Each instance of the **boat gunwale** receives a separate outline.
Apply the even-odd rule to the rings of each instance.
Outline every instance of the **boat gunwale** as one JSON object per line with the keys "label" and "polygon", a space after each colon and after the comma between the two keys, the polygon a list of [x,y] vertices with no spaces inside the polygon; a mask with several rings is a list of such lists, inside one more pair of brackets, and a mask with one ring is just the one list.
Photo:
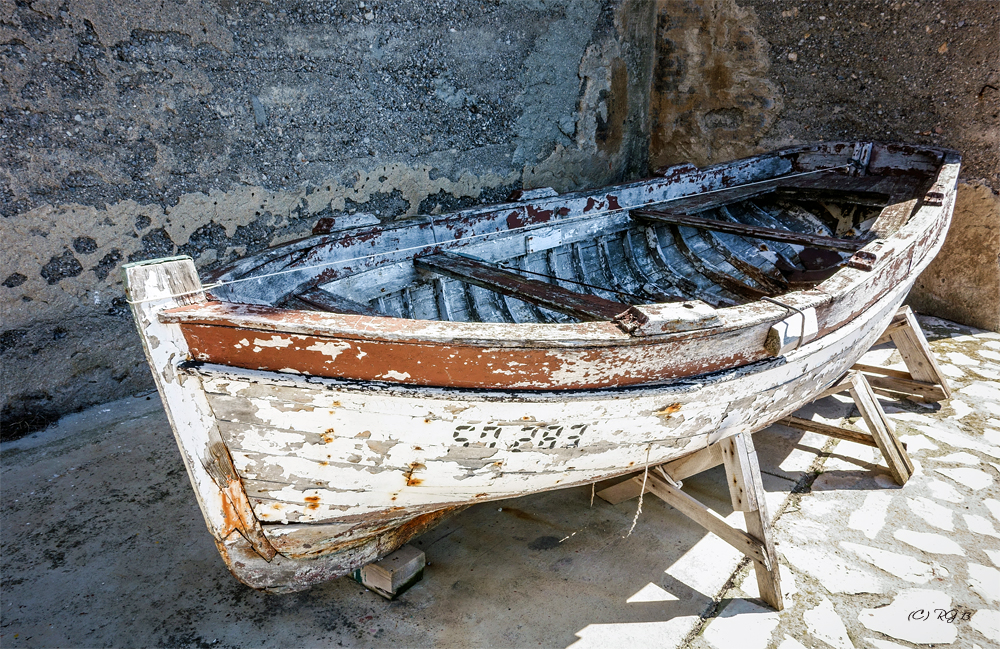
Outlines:
{"label": "boat gunwale", "polygon": [[[160,321],[190,325],[222,326],[249,330],[375,341],[438,343],[484,347],[600,347],[652,344],[698,338],[756,327],[786,317],[791,310],[775,304],[759,300],[715,310],[720,320],[711,327],[647,336],[630,335],[611,321],[568,323],[503,323],[419,320],[386,316],[365,316],[287,309],[272,306],[216,301],[162,311],[159,316]],[[831,277],[814,287],[782,294],[779,301],[797,309],[817,308],[838,301],[868,283],[915,246],[920,236],[946,213],[946,205],[922,202],[899,229],[886,238],[874,239],[861,248],[862,252],[879,251],[878,260],[870,271],[844,266]],[[930,187],[940,187],[947,168],[959,164],[956,153],[946,149],[903,146],[896,147],[908,154],[936,154],[940,161]],[[733,169],[766,159],[819,150],[816,146],[803,146],[701,169]],[[559,203],[570,197],[590,197],[601,194],[599,189],[543,199],[549,203]],[[503,206],[493,206],[489,209],[468,210],[450,215],[451,219],[498,212]],[[948,180],[944,178],[946,199],[953,201],[958,169],[953,169]],[[856,312],[846,319],[833,322],[820,321],[820,336],[852,319]],[[458,239],[427,248],[444,250],[463,247]],[[615,186],[621,188],[648,185],[659,178]],[[644,306],[661,308],[684,303],[652,303]],[[827,148],[846,147],[853,143],[833,143]],[[361,233],[380,227],[370,226],[357,231]],[[400,228],[414,227],[414,223],[401,223]],[[555,225],[549,222],[537,224],[539,228]],[[523,201],[506,206],[524,206]]]}

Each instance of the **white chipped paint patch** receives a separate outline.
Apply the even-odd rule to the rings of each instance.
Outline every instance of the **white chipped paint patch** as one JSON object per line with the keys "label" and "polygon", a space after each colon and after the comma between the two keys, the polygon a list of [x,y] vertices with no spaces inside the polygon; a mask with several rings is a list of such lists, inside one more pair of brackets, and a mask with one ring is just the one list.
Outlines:
{"label": "white chipped paint patch", "polygon": [[329,357],[332,362],[343,352],[351,348],[351,344],[346,342],[317,342],[306,348],[309,351],[315,351]]}
{"label": "white chipped paint patch", "polygon": [[410,378],[410,374],[406,372],[399,372],[394,370],[390,370],[385,373],[378,378],[394,379],[392,380],[403,381]]}
{"label": "white chipped paint patch", "polygon": [[279,349],[287,347],[293,344],[293,341],[289,338],[284,338],[278,335],[274,335],[268,340],[260,338],[255,338],[253,342],[254,346],[253,350],[255,353],[260,351],[264,348],[277,348]]}

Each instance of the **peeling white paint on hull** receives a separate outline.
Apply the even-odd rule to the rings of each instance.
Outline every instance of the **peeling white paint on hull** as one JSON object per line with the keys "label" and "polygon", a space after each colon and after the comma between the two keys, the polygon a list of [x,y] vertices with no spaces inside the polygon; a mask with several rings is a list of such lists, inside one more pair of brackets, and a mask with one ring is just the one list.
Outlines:
{"label": "peeling white paint on hull", "polygon": [[[916,276],[939,248],[950,217],[959,162],[949,153],[878,144],[869,167],[883,169],[906,163],[934,182],[922,197],[888,204],[870,226],[872,235],[845,267],[801,290],[790,290],[752,239],[713,240],[682,227],[636,229],[627,213],[653,193],[694,200],[707,187],[725,188],[727,174],[752,185],[776,173],[842,168],[853,149],[840,144],[804,148],[632,185],[567,197],[564,211],[556,198],[407,226],[356,232],[342,241],[324,236],[309,254],[277,250],[241,263],[239,272],[306,264],[268,287],[275,299],[254,305],[208,302],[189,258],[127,264],[129,295],[143,345],[209,529],[233,575],[251,587],[275,591],[298,590],[380,558],[448,515],[470,504],[593,482],[688,455],[728,435],[758,430],[795,410],[838,379],[882,333]],[[528,266],[585,280],[605,272],[603,284],[620,276],[631,292],[682,291],[662,303],[641,303],[624,314],[596,289],[584,295],[518,278],[517,296],[540,295],[535,306],[482,289],[511,280],[496,268],[479,268],[479,285],[418,280],[413,250],[436,255],[439,236],[455,249],[469,232],[483,234],[476,253],[495,262],[515,257]],[[341,265],[374,242],[396,242],[388,257],[312,278],[312,287],[298,288],[317,251],[339,255]],[[559,228],[559,235],[523,241],[523,224]],[[661,247],[674,246],[671,259],[653,259]],[[691,297],[708,291],[717,304],[712,306]],[[774,244],[796,259],[802,247]],[[845,242],[827,233],[819,245]],[[847,188],[853,175],[842,172],[837,181]],[[779,295],[779,305],[753,296]],[[571,304],[565,314],[545,309]],[[769,346],[776,323],[782,334]]]}
{"label": "peeling white paint on hull", "polygon": [[[755,431],[792,412],[839,378],[881,334],[909,289],[904,284],[862,315],[864,326],[846,328],[804,346],[787,356],[738,370],[653,388],[549,394],[458,391],[447,389],[361,386],[329,379],[311,379],[199,364],[183,369],[193,378],[200,378],[256,514],[269,538],[279,537],[288,554],[311,554],[323,548],[316,529],[332,523],[338,532],[369,518],[404,520],[440,508],[516,496],[596,481],[681,457],[738,431]],[[297,532],[308,529],[309,551],[294,547]],[[337,544],[342,538],[334,531],[327,542]]]}

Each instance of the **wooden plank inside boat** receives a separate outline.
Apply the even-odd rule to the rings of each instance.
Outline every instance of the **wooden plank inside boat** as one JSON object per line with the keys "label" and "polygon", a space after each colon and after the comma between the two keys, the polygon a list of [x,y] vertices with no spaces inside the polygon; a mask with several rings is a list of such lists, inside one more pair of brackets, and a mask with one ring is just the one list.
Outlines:
{"label": "wooden plank inside boat", "polygon": [[420,269],[452,277],[474,285],[584,320],[610,320],[628,310],[630,305],[612,301],[597,296],[578,293],[557,285],[530,279],[466,256],[447,252],[414,258],[414,264]]}
{"label": "wooden plank inside boat", "polygon": [[807,234],[738,223],[701,218],[680,213],[669,209],[649,209],[631,210],[634,216],[647,220],[661,222],[677,226],[684,226],[721,232],[786,243],[851,252],[855,252],[863,247],[868,241]]}

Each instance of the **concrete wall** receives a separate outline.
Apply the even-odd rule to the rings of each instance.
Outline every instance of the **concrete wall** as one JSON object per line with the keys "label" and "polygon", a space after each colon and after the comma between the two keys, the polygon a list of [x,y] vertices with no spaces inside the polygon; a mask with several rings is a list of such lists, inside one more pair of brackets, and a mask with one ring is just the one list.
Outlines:
{"label": "concrete wall", "polygon": [[[0,262],[0,413],[6,438],[80,407],[126,395],[152,386],[122,294],[119,266],[126,261],[189,253],[203,269],[307,233],[317,218],[361,209],[386,220],[504,199],[514,188],[550,186],[561,191],[639,178],[658,166],[679,162],[712,163],[796,142],[861,138],[934,142],[966,153],[965,177],[995,196],[997,176],[1000,2],[789,2],[782,0],[550,0],[453,1],[345,0],[266,2],[219,0],[141,0],[113,3],[95,0],[0,0],[0,235],[5,246]],[[997,260],[978,247],[971,258]]]}
{"label": "concrete wall", "polygon": [[203,268],[307,233],[318,217],[362,209],[390,219],[504,199],[514,188],[551,186],[561,191],[631,179],[645,173],[648,148],[648,88],[652,61],[653,3],[640,0],[468,2],[218,2],[43,0],[28,3],[0,0],[0,203],[5,251],[2,261],[2,405],[6,436],[75,408],[130,393],[152,385],[123,297],[119,266],[123,262],[174,254],[191,254]]}

